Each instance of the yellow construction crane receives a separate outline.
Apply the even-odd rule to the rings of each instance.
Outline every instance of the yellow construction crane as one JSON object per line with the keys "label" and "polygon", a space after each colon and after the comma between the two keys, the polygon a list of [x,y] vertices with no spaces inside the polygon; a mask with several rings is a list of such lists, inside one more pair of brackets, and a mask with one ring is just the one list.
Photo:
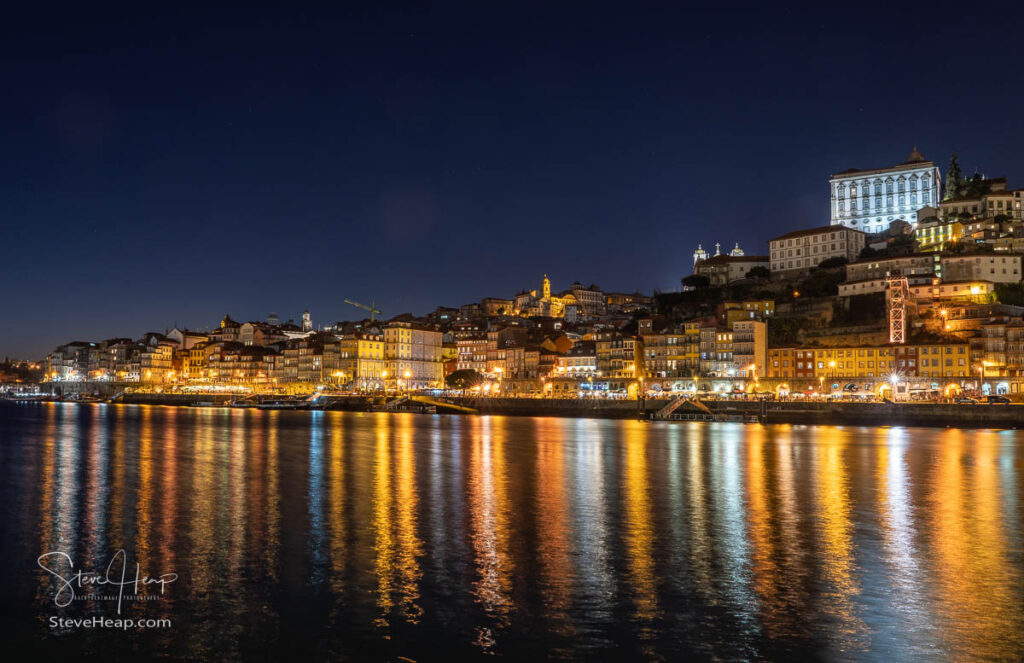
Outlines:
{"label": "yellow construction crane", "polygon": [[370,307],[346,298],[344,302],[353,306],[369,311],[371,315],[371,322],[375,322],[375,316],[383,313],[374,307],[375,302],[371,301]]}

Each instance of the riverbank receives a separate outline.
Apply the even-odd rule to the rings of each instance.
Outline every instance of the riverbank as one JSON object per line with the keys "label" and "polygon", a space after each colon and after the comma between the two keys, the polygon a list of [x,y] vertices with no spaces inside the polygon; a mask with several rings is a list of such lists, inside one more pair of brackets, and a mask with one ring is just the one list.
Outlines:
{"label": "riverbank", "polygon": [[[920,403],[853,403],[807,402],[707,401],[703,403],[716,418],[745,421],[755,416],[765,423],[820,425],[891,426],[982,428],[1024,428],[1024,405],[971,405]],[[662,399],[648,399],[640,406],[636,400],[544,399],[520,398],[444,398],[454,405],[471,408],[481,415],[570,417],[575,418],[630,419],[641,417],[650,417],[670,401]],[[120,401],[126,403],[175,406],[206,404],[226,407],[232,397],[224,395],[159,394],[125,394]],[[331,396],[328,409],[351,411],[371,411],[371,398],[359,396]],[[699,417],[707,415],[688,403],[676,411],[678,415]],[[445,409],[439,406],[438,413],[445,413]]]}

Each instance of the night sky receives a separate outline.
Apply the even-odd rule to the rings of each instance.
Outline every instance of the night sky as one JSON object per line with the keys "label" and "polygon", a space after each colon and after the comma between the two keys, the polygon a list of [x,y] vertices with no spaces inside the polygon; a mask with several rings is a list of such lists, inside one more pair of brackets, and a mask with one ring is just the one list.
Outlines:
{"label": "night sky", "polygon": [[[316,325],[363,316],[341,300],[376,301],[386,314],[418,313],[538,286],[545,271],[558,291],[578,280],[615,291],[674,289],[689,271],[697,241],[764,254],[771,235],[829,223],[828,174],[852,167],[881,167],[903,161],[915,144],[944,171],[954,151],[966,172],[1008,177],[1010,188],[1024,187],[1021,9],[964,5],[956,13],[923,3],[807,9],[550,9],[503,3],[456,11],[384,11],[365,6],[332,14],[246,9],[151,14],[48,11],[35,17],[6,13],[0,41],[3,90],[0,166],[0,354],[38,359],[59,343],[214,325],[228,311],[235,319],[296,318],[308,306]],[[143,11],[177,11],[169,5],[141,5]]]}

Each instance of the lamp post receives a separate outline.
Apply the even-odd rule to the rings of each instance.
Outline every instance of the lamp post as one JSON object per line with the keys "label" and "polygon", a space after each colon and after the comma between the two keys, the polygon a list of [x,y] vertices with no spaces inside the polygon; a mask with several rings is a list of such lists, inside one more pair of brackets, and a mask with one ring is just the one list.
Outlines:
{"label": "lamp post", "polygon": [[406,370],[403,375],[405,382],[405,391],[408,391],[409,387],[409,383],[411,375],[411,372],[408,370]]}
{"label": "lamp post", "polygon": [[388,372],[385,370],[383,370],[380,375],[381,375],[382,385],[385,397],[387,393],[387,382]]}

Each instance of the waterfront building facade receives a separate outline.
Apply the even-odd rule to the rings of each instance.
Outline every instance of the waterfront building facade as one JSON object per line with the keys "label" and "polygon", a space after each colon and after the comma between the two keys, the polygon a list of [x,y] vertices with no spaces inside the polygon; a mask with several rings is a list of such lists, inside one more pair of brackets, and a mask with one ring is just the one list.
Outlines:
{"label": "waterfront building facade", "polygon": [[743,378],[751,378],[762,377],[766,376],[767,350],[767,327],[765,322],[758,320],[742,320],[732,323],[732,340],[733,368],[736,376]]}
{"label": "waterfront building facade", "polygon": [[417,389],[443,386],[444,375],[443,368],[443,336],[441,332],[408,322],[393,322],[384,327],[385,356],[388,381],[407,389]]}
{"label": "waterfront building facade", "polygon": [[642,335],[645,376],[652,381],[661,378],[692,378],[700,373],[700,324],[695,322],[688,322],[676,328]]}

